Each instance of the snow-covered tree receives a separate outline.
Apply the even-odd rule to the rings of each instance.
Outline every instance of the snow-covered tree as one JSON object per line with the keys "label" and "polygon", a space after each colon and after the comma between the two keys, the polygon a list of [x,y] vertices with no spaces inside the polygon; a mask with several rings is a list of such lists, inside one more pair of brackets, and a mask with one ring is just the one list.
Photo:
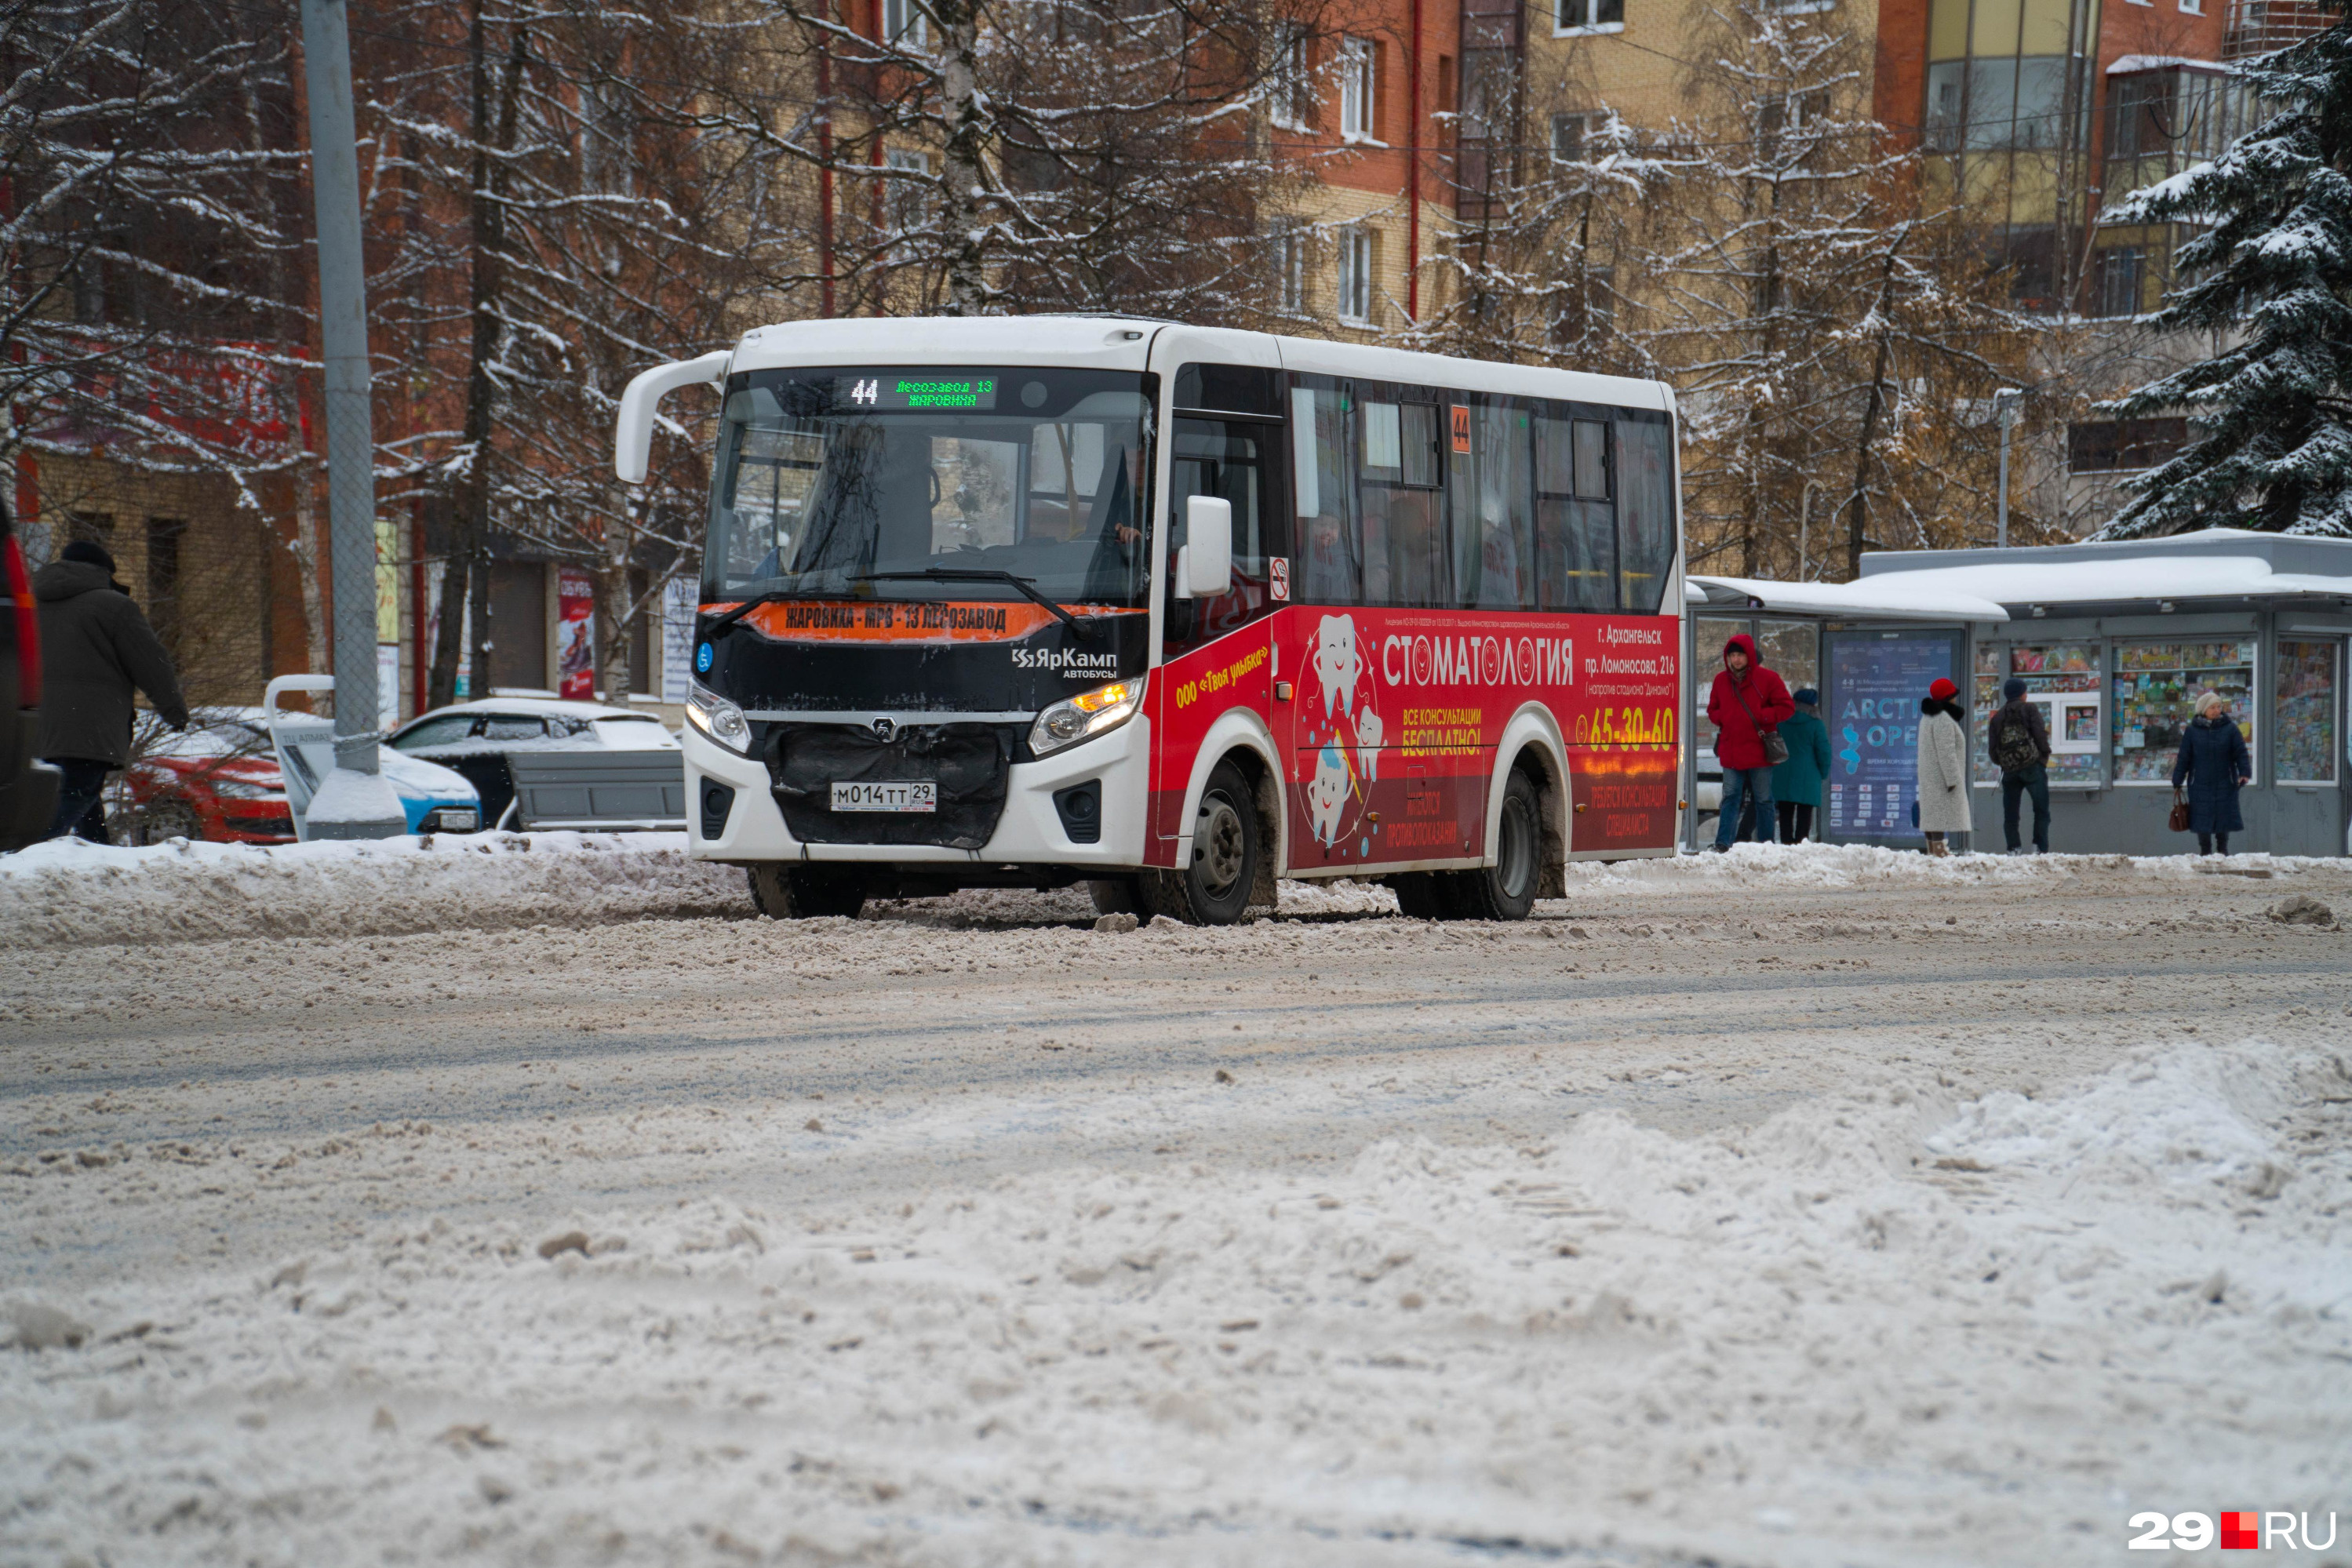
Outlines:
{"label": "snow-covered tree", "polygon": [[2195,438],[2179,456],[2129,483],[2136,493],[2097,538],[2139,538],[2215,526],[2352,538],[2352,19],[2345,19],[2283,50],[2240,66],[2248,89],[2274,112],[2222,155],[2133,194],[2108,216],[2111,223],[2207,225],[2179,251],[2179,283],[2147,325],[2158,332],[2210,331],[2228,344],[2214,355],[2155,380],[2102,410],[2123,418],[2186,412]]}
{"label": "snow-covered tree", "polygon": [[[801,225],[811,265],[845,311],[1112,309],[1234,322],[1263,309],[1275,280],[1262,243],[1266,217],[1306,172],[1279,167],[1263,127],[1265,99],[1290,67],[1289,43],[1315,25],[1312,5],[1281,12],[1257,0],[1200,6],[1184,0],[1142,0],[1114,5],[1078,0],[899,0],[845,8],[827,0],[747,0],[719,20],[761,67],[749,83],[793,82],[811,107],[797,116],[776,116],[764,96],[742,96],[734,78],[708,96],[733,135],[779,146],[816,177],[812,219]],[[740,32],[744,16],[767,19],[755,42]]]}
{"label": "snow-covered tree", "polygon": [[799,252],[784,161],[772,146],[714,128],[702,94],[741,80],[724,32],[593,0],[468,0],[463,10],[422,0],[392,5],[359,73],[364,116],[379,139],[379,231],[394,237],[378,271],[390,285],[373,308],[380,337],[401,362],[409,396],[392,473],[446,521],[441,622],[427,687],[436,704],[452,695],[461,647],[471,643],[475,670],[487,671],[488,563],[494,549],[521,547],[590,569],[598,580],[597,674],[601,690],[625,693],[631,626],[658,597],[666,574],[696,549],[703,468],[697,443],[660,442],[651,486],[633,497],[610,478],[611,422],[619,388],[644,365],[724,344],[754,296],[786,307]]}
{"label": "snow-covered tree", "polygon": [[315,515],[301,505],[314,475],[304,410],[316,368],[302,255],[304,145],[295,120],[291,5],[219,6],[185,0],[17,0],[0,11],[0,460],[13,468],[20,454],[134,475],[224,478],[239,507],[257,512],[291,488],[299,527],[285,540],[301,566],[303,608],[315,659],[325,643]]}

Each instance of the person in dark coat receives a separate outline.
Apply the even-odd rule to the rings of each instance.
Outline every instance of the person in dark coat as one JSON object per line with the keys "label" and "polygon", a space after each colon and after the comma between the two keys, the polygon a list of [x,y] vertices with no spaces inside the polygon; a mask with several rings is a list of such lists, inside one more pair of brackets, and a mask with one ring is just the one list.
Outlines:
{"label": "person in dark coat", "polygon": [[1779,817],[1779,841],[1790,844],[1805,841],[1811,835],[1814,814],[1822,800],[1831,765],[1832,750],[1828,730],[1818,715],[1819,694],[1813,687],[1804,687],[1791,694],[1796,712],[1779,729],[1790,750],[1790,759],[1774,768],[1772,777],[1773,796]]}
{"label": "person in dark coat", "polygon": [[2251,753],[2242,731],[2228,716],[2226,701],[2216,692],[2208,691],[2199,700],[2197,716],[2185,729],[2171,779],[2178,798],[2185,786],[2192,831],[2197,835],[2200,854],[2229,854],[2229,834],[2243,829],[2238,793],[2252,779]]}
{"label": "person in dark coat", "polygon": [[1723,653],[1724,668],[1714,676],[1706,714],[1717,729],[1715,749],[1722,768],[1722,795],[1715,850],[1727,852],[1741,826],[1743,795],[1753,801],[1753,831],[1759,841],[1769,841],[1777,822],[1772,792],[1772,767],[1768,758],[1764,738],[1796,712],[1785,683],[1776,673],[1762,665],[1752,639],[1743,632],[1727,639]]}
{"label": "person in dark coat", "polygon": [[2021,852],[2020,824],[2021,799],[2030,795],[2033,807],[2033,843],[2036,853],[2048,853],[2050,841],[2051,803],[2046,764],[2053,751],[2040,705],[2024,701],[2028,683],[2013,675],[2003,685],[2004,705],[1990,717],[1988,734],[1989,758],[2001,770],[2004,832],[2009,853]]}
{"label": "person in dark coat", "polygon": [[100,843],[109,841],[102,801],[106,775],[128,763],[132,731],[134,686],[174,728],[185,729],[190,718],[172,659],[143,613],[114,577],[115,562],[107,551],[93,542],[75,541],[33,578],[45,667],[38,752],[62,773],[51,839],[71,832]]}

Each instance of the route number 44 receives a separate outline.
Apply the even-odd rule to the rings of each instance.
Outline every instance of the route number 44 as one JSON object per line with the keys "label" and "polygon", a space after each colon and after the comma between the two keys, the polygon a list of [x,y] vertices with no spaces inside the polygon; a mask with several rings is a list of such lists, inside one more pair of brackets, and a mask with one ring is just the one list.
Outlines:
{"label": "route number 44", "polygon": [[863,379],[854,382],[851,398],[854,402],[870,405],[878,402],[878,382],[875,379]]}

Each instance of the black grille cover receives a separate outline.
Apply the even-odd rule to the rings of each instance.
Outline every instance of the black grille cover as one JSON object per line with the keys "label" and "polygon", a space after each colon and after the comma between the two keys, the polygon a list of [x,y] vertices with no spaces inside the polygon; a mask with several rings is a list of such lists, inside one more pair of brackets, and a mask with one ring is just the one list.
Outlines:
{"label": "black grille cover", "polygon": [[[868,728],[852,726],[778,724],[772,728],[763,750],[775,798],[791,832],[803,842],[941,846],[977,852],[991,839],[1003,810],[1016,740],[1013,726],[968,722],[901,727],[887,741]],[[833,782],[935,781],[938,809],[935,813],[835,812],[829,808]]]}

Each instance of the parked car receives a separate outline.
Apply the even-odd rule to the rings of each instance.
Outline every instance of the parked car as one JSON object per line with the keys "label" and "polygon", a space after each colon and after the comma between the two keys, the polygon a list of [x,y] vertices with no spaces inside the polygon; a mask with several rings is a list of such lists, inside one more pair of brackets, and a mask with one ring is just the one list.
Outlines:
{"label": "parked car", "polygon": [[[185,733],[142,736],[139,753],[124,775],[110,812],[117,835],[133,844],[161,843],[175,837],[220,842],[289,844],[298,839],[291,805],[264,708],[225,707],[199,710]],[[481,815],[470,783],[439,765],[381,750],[379,767],[398,795],[411,832],[478,831]]]}
{"label": "parked car", "polygon": [[0,852],[18,849],[46,835],[53,821],[60,776],[57,768],[37,758],[41,674],[38,620],[27,569],[5,504],[0,504]]}
{"label": "parked car", "polygon": [[295,841],[283,779],[259,708],[198,709],[186,731],[174,734],[155,724],[142,725],[155,733],[139,735],[133,760],[123,772],[110,814],[117,837],[134,844],[160,843],[175,837],[213,841],[269,844]]}
{"label": "parked car", "polygon": [[385,737],[387,746],[413,758],[428,759],[463,774],[479,793],[486,825],[502,826],[515,800],[515,784],[509,758],[519,753],[679,751],[679,743],[653,715],[583,702],[545,698],[496,697],[452,705],[421,715]]}

